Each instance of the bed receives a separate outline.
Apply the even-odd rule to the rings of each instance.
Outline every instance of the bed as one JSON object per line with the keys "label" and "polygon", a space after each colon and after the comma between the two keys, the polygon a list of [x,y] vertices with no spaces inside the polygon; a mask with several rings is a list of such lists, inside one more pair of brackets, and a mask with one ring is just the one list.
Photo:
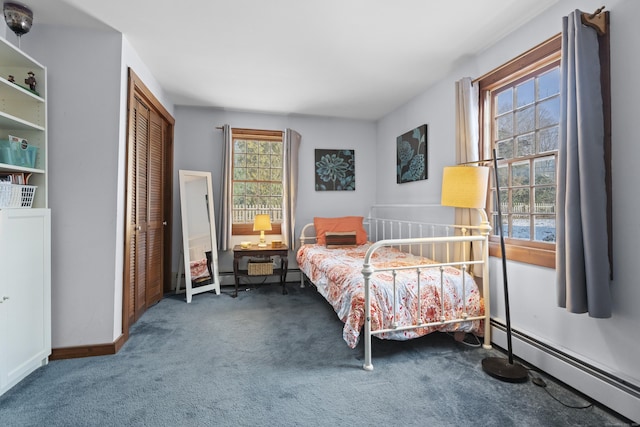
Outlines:
{"label": "bed", "polygon": [[[382,339],[405,340],[419,337],[435,331],[470,333],[484,338],[484,348],[490,348],[488,256],[488,237],[491,229],[486,219],[478,226],[462,226],[425,222],[409,217],[418,205],[373,207],[368,217],[314,218],[314,222],[303,226],[296,256],[301,272],[301,286],[309,281],[332,306],[343,323],[343,338],[350,348],[355,348],[360,339],[364,339],[365,355],[364,369],[371,370],[371,336]],[[392,219],[376,216],[381,209],[397,214],[402,219]],[[441,208],[431,207],[439,212],[434,218],[453,218],[453,209],[442,215]]]}

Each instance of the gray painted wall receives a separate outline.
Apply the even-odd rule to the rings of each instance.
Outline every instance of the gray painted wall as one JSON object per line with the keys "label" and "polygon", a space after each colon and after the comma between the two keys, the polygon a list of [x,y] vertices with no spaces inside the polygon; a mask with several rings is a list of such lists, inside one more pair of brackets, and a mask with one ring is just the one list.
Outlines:
{"label": "gray painted wall", "polygon": [[74,28],[58,28],[45,25],[34,25],[32,31],[22,39],[22,48],[48,67],[48,107],[49,205],[52,210],[52,344],[54,348],[94,343],[112,343],[114,332],[114,298],[116,238],[116,215],[119,129],[120,55],[121,35],[113,31],[107,32],[84,31]]}
{"label": "gray painted wall", "polygon": [[[233,127],[275,130],[294,129],[302,135],[299,157],[299,187],[296,229],[296,236],[302,227],[316,216],[366,215],[369,206],[375,202],[376,158],[376,142],[375,123],[361,120],[350,120],[316,117],[294,116],[249,113],[208,108],[178,106],[176,110],[176,120],[174,162],[174,188],[179,189],[177,174],[178,169],[210,171],[212,175],[216,217],[218,218],[220,210],[219,204],[222,160],[222,131],[215,128],[226,123]],[[332,149],[355,149],[356,191],[338,191],[316,192],[314,186],[314,150],[319,148]],[[179,191],[174,193],[174,224],[173,247],[174,271],[177,267],[181,239]],[[232,253],[219,253],[220,272],[232,272]],[[290,268],[296,268],[295,257],[290,256]],[[237,241],[251,239],[237,237]]]}
{"label": "gray painted wall", "polygon": [[49,206],[52,210],[52,346],[56,348],[111,343],[122,334],[122,295],[124,240],[124,211],[127,69],[130,65],[171,114],[173,107],[152,75],[120,33],[110,30],[89,30],[82,28],[38,25],[21,42],[22,49],[48,67],[48,126]]}

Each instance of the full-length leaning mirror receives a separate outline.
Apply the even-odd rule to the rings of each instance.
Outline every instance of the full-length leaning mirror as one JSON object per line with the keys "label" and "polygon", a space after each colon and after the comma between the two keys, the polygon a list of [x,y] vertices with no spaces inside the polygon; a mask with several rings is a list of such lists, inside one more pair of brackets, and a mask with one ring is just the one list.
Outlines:
{"label": "full-length leaning mirror", "polygon": [[184,272],[187,303],[190,303],[194,294],[215,290],[216,294],[220,294],[220,284],[218,270],[218,263],[211,172],[179,170],[179,176],[182,224],[184,263]]}

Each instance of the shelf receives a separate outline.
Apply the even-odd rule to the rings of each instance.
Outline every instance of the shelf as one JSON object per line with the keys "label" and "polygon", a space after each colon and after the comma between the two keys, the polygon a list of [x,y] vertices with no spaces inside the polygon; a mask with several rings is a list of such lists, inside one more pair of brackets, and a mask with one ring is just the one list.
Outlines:
{"label": "shelf", "polygon": [[42,169],[38,169],[19,166],[9,164],[1,163],[0,164],[0,172],[4,173],[5,172],[20,172],[40,174],[44,174],[46,172]]}
{"label": "shelf", "polygon": [[44,103],[44,99],[40,96],[23,87],[18,84],[10,82],[0,75],[0,93],[2,93],[4,97],[8,97],[8,99],[19,99],[16,97],[22,97],[26,96],[32,98],[37,102]]}
{"label": "shelf", "polygon": [[1,40],[4,42],[0,44],[0,55],[3,64],[9,64],[13,67],[20,68],[33,68],[44,72],[45,67],[12,44],[5,40]]}
{"label": "shelf", "polygon": [[14,116],[3,111],[0,111],[0,127],[3,128],[44,131],[45,129],[44,127],[20,118]]}

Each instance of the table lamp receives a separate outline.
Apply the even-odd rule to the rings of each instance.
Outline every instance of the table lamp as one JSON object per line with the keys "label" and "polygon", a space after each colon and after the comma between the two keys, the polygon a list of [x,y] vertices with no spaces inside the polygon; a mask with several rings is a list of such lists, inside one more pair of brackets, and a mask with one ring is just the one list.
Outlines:
{"label": "table lamp", "polygon": [[266,243],[265,236],[264,232],[272,230],[272,228],[269,214],[257,214],[254,219],[253,231],[260,231],[260,237],[258,247],[267,247]]}

